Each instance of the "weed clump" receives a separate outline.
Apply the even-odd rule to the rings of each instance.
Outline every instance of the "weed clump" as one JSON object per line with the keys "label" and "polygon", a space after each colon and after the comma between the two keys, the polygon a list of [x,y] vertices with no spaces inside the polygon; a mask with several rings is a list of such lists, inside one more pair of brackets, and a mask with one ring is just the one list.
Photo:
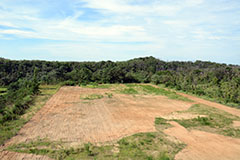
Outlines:
{"label": "weed clump", "polygon": [[90,94],[92,95],[88,95],[82,98],[84,100],[89,100],[102,99],[104,96],[100,94]]}

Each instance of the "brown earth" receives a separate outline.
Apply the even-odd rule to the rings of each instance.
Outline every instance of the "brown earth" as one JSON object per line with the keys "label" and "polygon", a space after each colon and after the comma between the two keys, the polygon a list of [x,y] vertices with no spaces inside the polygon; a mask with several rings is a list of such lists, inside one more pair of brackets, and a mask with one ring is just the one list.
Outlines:
{"label": "brown earth", "polygon": [[47,103],[20,131],[18,135],[12,138],[7,144],[10,144],[29,141],[38,138],[47,138],[53,141],[58,141],[60,140],[65,141],[73,145],[89,142],[93,143],[111,141],[116,140],[124,136],[132,135],[132,134],[140,132],[148,132],[155,131],[154,121],[156,117],[165,115],[175,111],[187,110],[192,105],[190,103],[172,100],[162,96],[138,96],[134,97],[130,95],[118,94],[114,94],[112,99],[106,97],[102,99],[92,100],[82,100],[81,96],[88,94],[103,94],[110,91],[107,89],[94,89],[75,87],[62,87]]}
{"label": "brown earth", "polygon": [[239,160],[240,158],[240,139],[237,139],[220,135],[196,130],[193,130],[189,131],[185,128],[177,123],[172,121],[171,123],[174,127],[168,129],[164,131],[167,134],[175,137],[186,144],[187,144],[187,147],[177,154],[175,158],[177,160],[212,160],[216,159],[221,160]]}
{"label": "brown earth", "polygon": [[233,121],[233,126],[236,127],[240,127],[240,121]]}
{"label": "brown earth", "polygon": [[[95,89],[75,87],[62,87],[46,104],[20,131],[18,135],[6,142],[5,146],[18,143],[32,141],[41,138],[47,138],[53,141],[61,141],[66,142],[67,146],[77,146],[89,142],[97,144],[107,142],[115,141],[123,137],[131,135],[140,132],[151,132],[155,131],[154,121],[156,117],[169,117],[174,116],[180,118],[191,118],[197,115],[174,115],[172,112],[187,110],[192,104],[196,103],[200,103],[215,107],[236,115],[240,116],[240,110],[227,107],[223,105],[208,101],[181,93],[180,94],[190,99],[194,100],[194,103],[186,102],[169,99],[163,96],[143,95],[134,96],[114,93],[112,98],[105,97],[101,99],[91,100],[84,100],[80,98],[90,94],[101,94],[110,93],[111,89]],[[200,131],[188,131],[183,127],[176,123],[172,122],[173,127],[164,131],[169,135],[175,137],[187,144],[186,148],[176,156],[176,159],[192,160],[201,159],[227,159],[231,160],[240,159],[240,140]],[[15,157],[19,157],[23,156],[22,160],[32,155],[6,152],[0,152],[0,159],[17,159]],[[43,155],[36,157],[32,157],[32,159],[47,159]]]}

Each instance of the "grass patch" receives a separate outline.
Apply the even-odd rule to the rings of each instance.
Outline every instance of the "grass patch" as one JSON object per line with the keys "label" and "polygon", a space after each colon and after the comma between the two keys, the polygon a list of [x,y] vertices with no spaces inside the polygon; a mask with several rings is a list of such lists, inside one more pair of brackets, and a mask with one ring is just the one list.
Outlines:
{"label": "grass patch", "polygon": [[15,120],[11,121],[8,121],[2,124],[0,124],[0,145],[4,143],[7,139],[9,139],[14,136],[15,136],[25,123],[27,123],[31,118],[46,102],[52,95],[56,93],[59,88],[59,86],[57,85],[42,85],[44,86],[40,86],[40,88],[41,94],[37,95],[34,99],[34,100],[33,104],[31,104],[29,109],[26,110],[24,115],[20,116]]}
{"label": "grass patch", "polygon": [[167,123],[167,120],[163,118],[159,117],[157,118],[155,118],[155,125],[166,125],[170,123]]}
{"label": "grass patch", "polygon": [[124,88],[120,90],[120,93],[125,94],[138,94],[138,91],[133,88]]}
{"label": "grass patch", "polygon": [[91,100],[102,99],[104,96],[100,94],[90,94],[92,95],[88,95],[84,97],[81,98],[84,100]]}
{"label": "grass patch", "polygon": [[207,117],[199,117],[191,119],[174,120],[186,128],[193,129],[197,129],[206,131],[220,134],[237,138],[240,138],[240,129],[237,129],[232,126],[234,120],[240,120],[240,118],[224,111],[208,106],[201,104],[197,104],[192,106],[189,110],[182,112],[187,112],[195,114],[204,115]]}
{"label": "grass patch", "polygon": [[111,93],[105,93],[105,94],[108,98],[112,98],[113,96],[113,94]]}
{"label": "grass patch", "polygon": [[[14,145],[8,147],[7,150],[17,152],[23,153],[27,153],[41,155],[45,155],[51,158],[56,159],[73,159],[71,160],[78,159],[103,159],[101,160],[110,159],[108,160],[115,159],[125,159],[144,160],[148,159],[155,160],[170,160],[174,159],[175,155],[186,146],[181,143],[176,143],[171,141],[161,132],[154,132],[152,133],[139,133],[122,139],[117,142],[117,144],[112,145],[100,146],[96,146],[90,143],[85,144],[76,148],[65,148],[62,142],[53,142],[46,140],[48,139],[43,140],[39,140],[31,142],[26,143],[22,143]],[[117,145],[118,151],[119,152],[115,152],[114,149]]]}
{"label": "grass patch", "polygon": [[112,148],[109,146],[105,146],[99,147],[95,146],[90,143],[84,144],[83,146],[76,148],[65,148],[63,142],[50,141],[46,139],[41,140],[41,139],[27,143],[22,143],[14,145],[8,147],[7,150],[16,152],[34,154],[41,155],[45,155],[51,158],[59,160],[68,159],[94,159],[92,158],[99,159],[105,159],[109,156],[108,155]]}
{"label": "grass patch", "polygon": [[174,159],[175,155],[181,150],[183,149],[185,145],[181,143],[175,143],[169,140],[166,136],[166,135],[161,132],[155,132],[151,133],[139,133],[132,136],[128,137],[122,139],[118,142],[120,150],[118,159],[144,159],[142,160],[149,159],[155,159],[159,160],[164,159]]}
{"label": "grass patch", "polygon": [[113,86],[115,85],[113,84],[103,84],[91,83],[89,84],[84,84],[80,85],[81,87],[88,88],[99,88],[102,89],[100,88],[104,89],[108,89],[112,87]]}
{"label": "grass patch", "polygon": [[82,97],[81,98],[81,99],[86,100],[92,100],[101,99],[105,97],[110,98],[114,97],[113,96],[113,94],[111,93],[105,93],[104,95],[100,94],[94,94],[86,95]]}
{"label": "grass patch", "polygon": [[146,95],[150,94],[157,95],[161,95],[166,96],[171,99],[174,99],[184,101],[191,102],[193,101],[189,99],[180,95],[176,94],[176,92],[168,90],[165,89],[160,86],[156,86],[144,84],[126,84],[125,87],[121,88],[117,91],[120,93],[125,94],[133,94],[131,95],[137,94],[141,94]]}

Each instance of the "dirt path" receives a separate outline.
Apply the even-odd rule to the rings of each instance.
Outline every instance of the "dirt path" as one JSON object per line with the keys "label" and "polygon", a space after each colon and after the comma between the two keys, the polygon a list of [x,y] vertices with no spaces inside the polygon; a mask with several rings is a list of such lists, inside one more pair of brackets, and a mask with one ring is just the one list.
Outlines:
{"label": "dirt path", "polygon": [[233,108],[217,103],[205,100],[194,96],[183,93],[176,93],[178,94],[188,98],[194,101],[196,102],[194,103],[199,103],[214,107],[225,111],[234,115],[239,116],[240,116],[240,109]]}
{"label": "dirt path", "polygon": [[181,141],[187,144],[187,147],[177,154],[175,158],[177,160],[212,160],[216,159],[221,160],[239,160],[240,158],[240,139],[237,139],[220,135],[201,131],[193,130],[189,131],[187,130],[182,126],[175,122],[171,122],[171,123],[174,127],[168,129],[164,131],[167,134],[173,136],[177,138]]}

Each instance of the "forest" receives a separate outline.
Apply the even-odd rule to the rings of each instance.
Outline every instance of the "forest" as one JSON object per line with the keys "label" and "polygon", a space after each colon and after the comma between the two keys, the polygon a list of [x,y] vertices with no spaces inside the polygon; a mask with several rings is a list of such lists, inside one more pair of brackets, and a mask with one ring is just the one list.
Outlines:
{"label": "forest", "polygon": [[43,84],[80,85],[85,85],[91,83],[101,84],[104,83],[148,83],[161,84],[174,89],[213,99],[218,102],[238,107],[240,103],[240,66],[236,65],[229,65],[203,61],[187,62],[183,62],[177,61],[167,62],[151,57],[146,57],[142,58],[136,58],[131,60],[115,62],[110,61],[90,62],[73,62],[43,61],[33,60],[35,61],[23,60],[19,61],[0,58],[0,88],[7,88],[4,94],[0,92],[0,112],[1,116],[0,123],[16,118],[15,115],[21,115],[27,107],[27,104],[31,102],[32,96],[38,93],[38,85]]}

